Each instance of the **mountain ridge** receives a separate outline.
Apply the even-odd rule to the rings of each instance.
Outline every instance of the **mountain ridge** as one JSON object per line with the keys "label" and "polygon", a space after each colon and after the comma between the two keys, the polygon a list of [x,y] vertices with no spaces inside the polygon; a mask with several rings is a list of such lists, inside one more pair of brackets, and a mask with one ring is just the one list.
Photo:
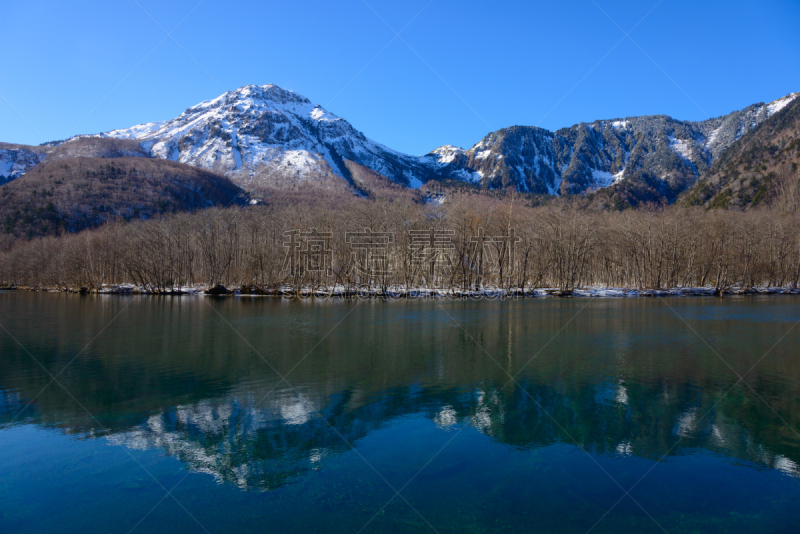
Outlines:
{"label": "mountain ridge", "polygon": [[785,110],[760,124],[722,152],[715,162],[696,184],[685,192],[682,198],[683,204],[726,209],[732,208],[743,209],[765,203],[776,203],[782,211],[794,211],[800,207],[800,130],[800,99],[796,99],[785,106]]}
{"label": "mountain ridge", "polygon": [[[792,93],[768,104],[761,103],[704,121],[681,121],[665,115],[656,115],[618,118],[585,122],[551,132],[536,127],[516,126],[490,133],[470,149],[451,147],[447,152],[451,172],[471,170],[479,172],[484,187],[514,187],[520,191],[555,194],[579,194],[609,187],[631,177],[643,180],[661,180],[663,192],[670,200],[693,183],[725,149],[759,124],[784,108],[797,97],[798,93]],[[507,164],[510,155],[519,161],[525,153],[525,137],[537,137],[535,156],[528,164]],[[519,150],[511,145],[523,141]],[[543,144],[552,143],[552,152]],[[487,161],[496,163],[487,167]],[[439,161],[444,163],[445,155]]]}
{"label": "mountain ridge", "polygon": [[193,106],[176,118],[169,121],[144,124],[125,129],[106,132],[100,136],[137,139],[156,157],[173,160],[225,174],[242,186],[254,189],[267,188],[288,188],[313,176],[337,176],[349,183],[353,181],[344,160],[349,160],[386,176],[390,181],[408,186],[419,186],[419,176],[427,176],[427,171],[416,157],[403,154],[367,138],[346,121],[302,96],[269,83],[263,86],[248,85]]}
{"label": "mountain ridge", "polygon": [[[105,138],[138,143],[145,155],[176,161],[229,177],[238,186],[257,194],[274,189],[294,189],[307,185],[363,192],[351,173],[352,163],[386,178],[388,182],[416,189],[429,181],[458,182],[490,190],[511,188],[520,192],[541,195],[583,195],[600,190],[616,190],[620,184],[646,186],[647,196],[672,202],[697,181],[729,146],[792,102],[799,94],[794,92],[767,104],[759,103],[706,121],[681,121],[665,115],[636,116],[583,122],[553,131],[531,126],[512,126],[489,133],[468,149],[445,144],[420,157],[404,154],[366,137],[348,122],[301,95],[272,84],[262,85],[247,85],[189,107],[175,119],[145,123],[79,138]],[[0,144],[0,182],[11,180],[50,157],[67,140],[45,148]]]}

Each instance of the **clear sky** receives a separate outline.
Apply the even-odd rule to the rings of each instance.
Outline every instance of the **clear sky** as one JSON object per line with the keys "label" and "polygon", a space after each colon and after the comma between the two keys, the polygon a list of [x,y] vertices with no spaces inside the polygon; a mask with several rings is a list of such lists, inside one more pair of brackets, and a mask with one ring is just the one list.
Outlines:
{"label": "clear sky", "polygon": [[445,143],[469,147],[490,131],[517,124],[538,125],[552,130],[583,121],[647,114],[667,114],[680,119],[701,120],[800,90],[800,0],[723,1],[683,0],[567,0],[490,2],[466,0],[337,0],[245,1],[220,0],[0,1],[2,75],[0,79],[0,141],[31,144],[174,117],[190,106],[242,85],[274,83],[303,95],[348,120],[370,138],[407,153],[422,154]]}

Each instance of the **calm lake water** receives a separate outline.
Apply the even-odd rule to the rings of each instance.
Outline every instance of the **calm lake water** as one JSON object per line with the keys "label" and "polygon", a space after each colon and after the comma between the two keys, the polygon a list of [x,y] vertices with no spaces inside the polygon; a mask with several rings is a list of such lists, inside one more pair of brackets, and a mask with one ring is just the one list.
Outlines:
{"label": "calm lake water", "polygon": [[788,533],[800,530],[800,325],[800,297],[708,299],[533,299],[513,301],[292,302],[266,298],[126,297],[0,292],[0,532],[209,532],[395,532],[690,533],[699,532]]}

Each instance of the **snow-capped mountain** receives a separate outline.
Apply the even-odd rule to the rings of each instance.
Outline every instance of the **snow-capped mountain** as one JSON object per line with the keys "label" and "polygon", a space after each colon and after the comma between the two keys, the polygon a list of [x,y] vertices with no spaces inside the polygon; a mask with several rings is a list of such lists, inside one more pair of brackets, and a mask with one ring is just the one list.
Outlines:
{"label": "snow-capped mountain", "polygon": [[453,179],[459,179],[479,183],[482,187],[493,189],[512,186],[523,192],[533,192],[543,194],[557,194],[561,176],[556,171],[556,156],[553,143],[554,135],[549,131],[535,127],[515,126],[491,133],[470,149],[465,150],[449,145],[438,148],[428,155],[428,160],[437,173]]}
{"label": "snow-capped mountain", "polygon": [[147,123],[39,147],[0,144],[0,182],[14,179],[44,160],[74,153],[78,140],[105,138],[107,142],[140,144],[133,149],[126,145],[105,154],[97,151],[104,147],[91,147],[92,157],[148,156],[177,161],[224,175],[250,192],[274,188],[291,189],[305,183],[320,187],[350,188],[359,192],[360,184],[354,163],[403,186],[418,187],[431,180],[453,180],[472,184],[485,189],[510,188],[538,194],[581,194],[619,184],[645,183],[652,194],[671,200],[694,183],[730,145],[794,101],[798,92],[766,104],[756,104],[730,114],[700,122],[681,121],[662,115],[610,119],[578,124],[552,132],[536,127],[516,126],[492,132],[467,150],[447,144],[423,156],[405,155],[369,139],[346,121],[295,93],[273,85],[248,85],[191,107],[173,120]]}
{"label": "snow-capped mountain", "polygon": [[540,193],[582,193],[610,186],[629,177],[648,179],[660,183],[664,192],[672,196],[688,187],[734,142],[792,102],[799,94],[793,93],[767,104],[756,104],[724,116],[700,122],[681,121],[665,116],[646,116],[581,123],[554,133],[535,127],[516,126],[491,133],[467,151],[450,145],[434,150],[428,157],[433,160],[437,170],[455,178],[480,181],[483,187],[493,188],[513,186],[519,190]]}
{"label": "snow-capped mountain", "polygon": [[191,107],[173,120],[143,124],[129,128],[105,132],[102,136],[139,140],[154,156],[177,161],[227,175],[238,184],[251,190],[266,187],[289,188],[300,182],[353,181],[344,160],[349,160],[379,173],[394,182],[408,186],[418,186],[428,179],[429,169],[417,158],[399,153],[367,138],[345,120],[312,103],[305,97],[273,85],[248,85]]}
{"label": "snow-capped mountain", "polygon": [[679,121],[663,115],[594,121],[551,132],[537,127],[517,126],[492,132],[467,151],[447,144],[420,158],[400,153],[367,138],[349,123],[298,94],[273,85],[248,85],[187,109],[176,119],[105,132],[102,136],[138,140],[154,156],[178,161],[224,174],[249,191],[265,188],[292,188],[303,182],[324,185],[354,183],[345,161],[350,160],[404,186],[417,187],[430,180],[448,179],[472,183],[488,189],[512,187],[522,192],[545,194],[584,193],[613,185],[629,177],[652,181],[670,198],[689,187],[727,147],[792,101],[798,95],[792,94],[768,104],[757,104],[731,114],[701,122]]}

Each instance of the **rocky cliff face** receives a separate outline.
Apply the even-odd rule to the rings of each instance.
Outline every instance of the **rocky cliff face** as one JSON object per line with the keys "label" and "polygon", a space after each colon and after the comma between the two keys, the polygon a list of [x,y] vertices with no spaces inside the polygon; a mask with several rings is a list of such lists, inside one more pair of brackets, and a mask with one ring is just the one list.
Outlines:
{"label": "rocky cliff face", "polygon": [[700,122],[680,121],[664,115],[605,120],[579,124],[553,132],[533,127],[514,127],[491,133],[469,150],[448,146],[435,150],[429,155],[448,176],[479,181],[486,188],[513,187],[521,191],[555,194],[571,194],[586,193],[618,184],[627,179],[648,182],[670,200],[693,184],[728,147],[793,101],[798,94],[792,94],[768,104],[756,104],[724,116]]}
{"label": "rocky cliff face", "polygon": [[524,192],[547,194],[557,194],[561,176],[557,171],[556,154],[553,141],[554,137],[552,133],[541,128],[521,126],[515,126],[491,133],[470,149],[466,150],[448,145],[435,150],[428,156],[435,171],[449,178],[471,181],[487,189],[494,189],[512,187]]}
{"label": "rocky cliff face", "polygon": [[185,163],[227,175],[238,184],[252,190],[263,188],[292,188],[303,182],[353,182],[344,160],[349,160],[379,173],[396,183],[417,187],[428,178],[429,170],[418,158],[402,154],[368,139],[345,120],[312,103],[305,97],[272,85],[259,86],[249,85],[191,107],[174,120],[158,123],[150,123],[100,134],[108,137],[136,139],[155,156]]}

